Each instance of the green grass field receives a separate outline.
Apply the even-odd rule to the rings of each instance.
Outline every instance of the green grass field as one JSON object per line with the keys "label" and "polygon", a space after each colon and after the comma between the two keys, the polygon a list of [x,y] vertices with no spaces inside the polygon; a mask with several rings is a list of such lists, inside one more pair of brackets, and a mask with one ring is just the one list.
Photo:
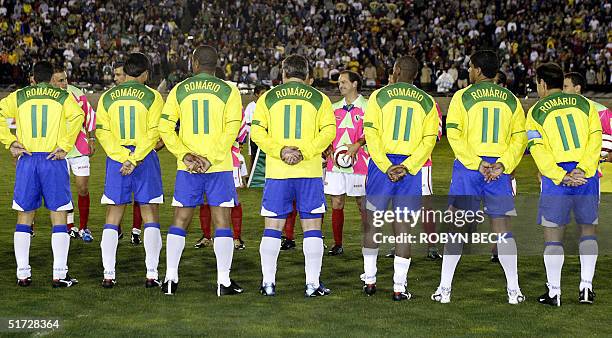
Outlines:
{"label": "green grass field", "polygon": [[[0,217],[3,221],[0,236],[0,318],[60,318],[61,330],[43,332],[52,336],[174,336],[178,335],[249,336],[546,336],[612,336],[610,317],[612,310],[612,260],[603,237],[610,238],[608,230],[600,233],[600,251],[609,253],[600,256],[595,280],[596,302],[593,306],[578,305],[579,259],[574,255],[566,257],[563,273],[563,307],[557,308],[542,307],[535,299],[543,292],[546,278],[541,255],[542,246],[541,229],[534,224],[538,186],[535,166],[528,156],[517,171],[520,194],[532,193],[517,209],[525,216],[516,221],[515,236],[519,245],[519,263],[521,287],[528,300],[519,306],[511,306],[506,303],[504,275],[499,265],[490,263],[486,254],[488,246],[480,247],[480,255],[464,255],[455,275],[452,304],[443,305],[432,302],[429,297],[439,282],[440,263],[424,260],[425,249],[417,246],[408,278],[409,290],[415,295],[411,301],[396,303],[389,300],[392,289],[392,259],[379,258],[378,293],[369,299],[362,294],[359,276],[362,271],[359,218],[355,204],[347,203],[345,227],[345,254],[340,257],[324,257],[322,279],[333,292],[330,297],[319,299],[303,299],[303,258],[298,230],[298,250],[280,253],[277,278],[277,298],[264,298],[257,293],[261,276],[258,249],[264,220],[258,215],[262,190],[243,190],[239,192],[244,211],[243,237],[248,249],[235,253],[232,275],[246,290],[245,295],[217,298],[215,292],[215,262],[212,248],[194,249],[193,244],[200,236],[197,220],[190,231],[180,268],[181,280],[178,294],[173,297],[164,296],[158,289],[144,289],[144,250],[142,246],[133,247],[125,237],[118,247],[117,274],[118,286],[111,290],[101,288],[102,269],[99,244],[105,211],[99,203],[103,187],[104,154],[99,153],[92,158],[93,178],[90,185],[92,204],[90,225],[96,240],[90,244],[72,240],[69,261],[70,273],[81,282],[71,289],[51,289],[52,256],[50,244],[50,224],[46,211],[40,211],[36,221],[37,236],[32,240],[30,258],[34,281],[30,289],[15,286],[15,264],[12,239],[16,215],[10,210],[14,171],[8,152],[2,151],[0,155],[0,170],[4,173],[0,190]],[[447,193],[452,165],[451,150],[444,140],[434,150],[434,187],[436,194]],[[172,156],[164,149],[160,153],[167,201],[171,200],[176,166]],[[172,208],[168,202],[161,209],[161,222],[163,231],[171,224]],[[601,224],[610,223],[609,203],[602,206]],[[327,245],[331,244],[330,217],[326,217],[324,228]],[[165,246],[161,253],[160,273],[165,272]],[[131,211],[125,215],[124,229],[129,229]],[[0,328],[0,335],[18,335]]]}

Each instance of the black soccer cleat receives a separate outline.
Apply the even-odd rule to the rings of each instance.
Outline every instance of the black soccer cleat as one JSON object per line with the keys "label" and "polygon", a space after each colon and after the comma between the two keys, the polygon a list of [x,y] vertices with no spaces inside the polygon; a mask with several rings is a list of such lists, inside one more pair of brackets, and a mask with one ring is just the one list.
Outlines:
{"label": "black soccer cleat", "polygon": [[332,249],[328,251],[328,255],[331,256],[335,256],[343,254],[344,251],[342,246],[340,245],[335,245],[331,248]]}
{"label": "black soccer cleat", "polygon": [[132,231],[130,241],[132,245],[136,246],[140,244],[141,243],[140,232],[139,230],[136,234],[136,232]]}
{"label": "black soccer cleat", "polygon": [[174,295],[176,292],[178,287],[178,283],[174,281],[170,280],[168,280],[163,283],[161,288],[163,293],[167,295]]}
{"label": "black soccer cleat", "polygon": [[490,262],[495,263],[500,263],[499,258],[497,254],[492,254],[490,258]]}
{"label": "black soccer cleat", "polygon": [[412,296],[410,292],[406,291],[404,292],[394,292],[392,296],[392,300],[395,301],[403,301],[411,299]]}
{"label": "black soccer cleat", "polygon": [[158,279],[148,278],[145,282],[145,288],[157,288],[161,287],[162,284],[161,283]]}
{"label": "black soccer cleat", "polygon": [[78,284],[78,280],[70,277],[67,273],[64,279],[53,279],[52,283],[52,287],[55,288],[66,288],[71,287],[77,284]]}
{"label": "black soccer cleat", "polygon": [[102,284],[101,284],[103,288],[109,289],[113,288],[116,284],[116,280],[114,279],[103,279]]}
{"label": "black soccer cleat", "polygon": [[118,240],[119,240],[123,239],[124,235],[121,229],[120,228],[118,235]]}
{"label": "black soccer cleat", "polygon": [[364,284],[363,289],[364,293],[368,296],[373,296],[376,292],[377,288],[375,283],[371,284]]}
{"label": "black soccer cleat", "polygon": [[428,249],[428,253],[426,257],[426,259],[433,261],[440,260],[442,259],[442,257],[439,253],[436,247],[432,247]]}
{"label": "black soccer cleat", "polygon": [[593,290],[588,288],[585,288],[579,291],[579,302],[582,304],[593,304],[595,296],[595,294]]}
{"label": "black soccer cleat", "polygon": [[32,279],[31,277],[27,277],[22,279],[17,279],[17,285],[21,287],[27,287],[31,285],[32,283]]}
{"label": "black soccer cleat", "polygon": [[294,249],[296,248],[296,245],[295,240],[290,240],[284,237],[283,237],[281,245],[280,250],[283,251]]}
{"label": "black soccer cleat", "polygon": [[539,297],[538,298],[538,302],[542,304],[551,306],[560,307],[561,305],[561,301],[560,294],[556,295],[552,297],[549,296],[549,290],[547,285],[546,290],[546,292]]}
{"label": "black soccer cleat", "polygon": [[316,287],[312,284],[307,284],[305,287],[305,294],[304,292],[305,297],[310,298],[327,296],[331,294],[331,290],[327,288],[320,281],[319,286],[320,287],[314,288]]}
{"label": "black soccer cleat", "polygon": [[81,237],[79,233],[79,229],[76,227],[71,227],[69,231],[69,236],[73,239],[81,239]]}
{"label": "black soccer cleat", "polygon": [[217,297],[228,295],[233,295],[240,294],[244,292],[244,289],[231,279],[230,280],[230,284],[229,286],[225,286],[221,284],[218,284],[217,293]]}
{"label": "black soccer cleat", "polygon": [[275,296],[276,294],[275,288],[275,284],[273,283],[263,283],[260,288],[260,293],[265,296]]}

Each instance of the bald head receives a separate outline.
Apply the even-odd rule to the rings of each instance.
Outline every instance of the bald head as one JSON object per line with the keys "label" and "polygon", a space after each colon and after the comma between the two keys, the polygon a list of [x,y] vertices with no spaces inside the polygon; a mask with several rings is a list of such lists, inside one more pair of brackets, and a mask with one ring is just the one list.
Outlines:
{"label": "bald head", "polygon": [[212,46],[206,45],[201,45],[196,48],[193,53],[192,58],[192,65],[194,73],[199,73],[204,72],[209,73],[214,75],[216,70],[217,62],[217,51]]}
{"label": "bald head", "polygon": [[419,63],[415,57],[411,56],[400,56],[396,61],[394,66],[393,75],[395,82],[401,82],[412,83],[416,77],[418,70]]}

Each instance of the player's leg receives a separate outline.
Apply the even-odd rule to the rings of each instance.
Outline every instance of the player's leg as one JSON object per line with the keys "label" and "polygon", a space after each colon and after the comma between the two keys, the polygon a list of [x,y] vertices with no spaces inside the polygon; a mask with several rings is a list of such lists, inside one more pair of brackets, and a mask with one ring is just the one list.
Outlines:
{"label": "player's leg", "polygon": [[287,215],[284,227],[285,236],[282,236],[281,247],[280,251],[290,250],[295,248],[296,246],[294,235],[295,235],[295,225],[297,216],[297,212],[296,208],[295,201],[292,202],[293,207],[292,211]]}
{"label": "player's leg", "polygon": [[67,218],[67,211],[50,211],[50,215],[52,226],[52,235],[51,239],[53,255],[53,287],[69,287],[79,282],[75,279],[71,278],[68,274],[68,268],[67,263],[70,243],[70,239],[66,222]]}
{"label": "player's leg", "polygon": [[162,240],[159,221],[159,206],[156,204],[140,204],[140,207],[144,224],[144,244],[145,254],[146,276],[145,287],[149,288],[161,286],[158,275],[159,258],[162,246]]}
{"label": "player's leg", "polygon": [[194,248],[210,247],[213,243],[211,235],[211,224],[212,222],[210,205],[207,203],[204,204],[199,207],[199,216],[200,226],[202,233],[202,235],[199,240],[195,243]]}
{"label": "player's leg", "polygon": [[17,221],[14,234],[14,249],[17,266],[17,284],[24,287],[30,285],[32,280],[31,277],[31,268],[29,264],[29,253],[31,237],[31,225],[34,219],[35,211],[24,212],[18,210]]}
{"label": "player's leg", "polygon": [[239,203],[231,209],[231,216],[233,232],[234,244],[234,248],[237,250],[244,250],[245,246],[244,242],[241,237],[242,224],[243,220],[243,212],[242,205],[243,204]]}
{"label": "player's leg", "polygon": [[[71,238],[78,239],[80,238],[79,234],[79,230],[76,226],[75,228],[74,222],[75,214],[74,209],[72,209],[67,211],[67,226],[69,230],[69,234]],[[74,162],[74,158],[67,158],[66,161],[69,174],[72,170],[73,174],[78,170],[78,165]]]}
{"label": "player's leg", "polygon": [[328,255],[334,256],[339,255],[343,253],[342,241],[343,237],[344,215],[345,195],[331,195],[332,211],[332,226],[334,241],[334,245],[328,253]]}
{"label": "player's leg", "polygon": [[580,224],[581,233],[579,249],[581,268],[581,281],[579,287],[579,302],[585,304],[592,304],[595,297],[593,286],[593,280],[598,254],[598,246],[596,234],[596,226],[598,222],[599,200],[600,181],[597,176],[590,178],[586,184],[577,188],[578,192],[574,197],[574,212],[577,224]]}
{"label": "player's leg", "polygon": [[125,204],[119,205],[108,205],[106,212],[106,221],[103,229],[102,238],[100,242],[104,272],[104,276],[102,284],[103,288],[111,288],[115,285],[116,275],[115,277],[116,255],[119,237],[119,225],[121,222],[125,208]]}
{"label": "player's leg", "polygon": [[[177,290],[179,280],[178,271],[180,261],[184,248],[187,231],[194,214],[196,205],[200,205],[203,201],[198,204],[188,207],[176,207],[174,213],[173,224],[169,227],[166,240],[166,272],[163,285],[162,283],[162,292],[168,295],[173,295]],[[175,202],[177,198],[177,190],[175,187]],[[197,175],[195,174],[190,174],[183,172],[188,175]],[[173,203],[175,206],[179,203]]]}
{"label": "player's leg", "polygon": [[[423,230],[428,236],[431,234],[436,232],[435,218],[433,212],[433,199],[432,176],[432,166],[426,166],[421,169],[422,186],[423,204],[423,211],[424,215],[422,224]],[[428,250],[426,258],[430,260],[437,260],[442,258],[439,254],[435,243],[428,242],[427,244]]]}
{"label": "player's leg", "polygon": [[142,225],[143,223],[143,218],[140,205],[138,202],[133,202],[133,206],[132,228],[130,242],[134,245],[139,245],[141,240],[140,238]]}

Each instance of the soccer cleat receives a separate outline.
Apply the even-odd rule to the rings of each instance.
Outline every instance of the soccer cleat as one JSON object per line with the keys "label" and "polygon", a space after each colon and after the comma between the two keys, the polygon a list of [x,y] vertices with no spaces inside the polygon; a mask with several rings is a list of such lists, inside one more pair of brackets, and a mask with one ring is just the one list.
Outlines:
{"label": "soccer cleat", "polygon": [[538,298],[538,302],[542,304],[547,305],[559,307],[561,306],[561,301],[560,294],[555,295],[552,297],[549,296],[549,287],[547,283],[546,285],[546,292],[539,297]]}
{"label": "soccer cleat", "polygon": [[32,239],[33,238],[36,236],[36,235],[34,230],[31,230],[30,234]]}
{"label": "soccer cleat", "polygon": [[124,236],[123,232],[122,231],[120,227],[118,235],[118,240],[121,240]]}
{"label": "soccer cleat", "polygon": [[81,238],[84,242],[89,243],[93,242],[93,237],[90,230],[86,228],[87,229],[84,229],[79,231],[79,234]]}
{"label": "soccer cleat", "polygon": [[329,256],[335,256],[343,254],[344,251],[342,246],[340,245],[334,245],[328,253]]}
{"label": "soccer cleat", "polygon": [[21,287],[27,287],[31,285],[32,283],[32,279],[31,277],[27,277],[22,279],[17,279],[17,285]]}
{"label": "soccer cleat", "polygon": [[593,290],[589,288],[583,288],[579,293],[579,302],[582,304],[591,304],[594,302],[595,294]]}
{"label": "soccer cleat", "polygon": [[436,247],[431,247],[428,249],[428,253],[426,257],[429,260],[433,261],[442,259],[442,257],[439,253]]}
{"label": "soccer cleat", "polygon": [[116,284],[116,280],[114,279],[103,279],[102,283],[102,287],[108,289],[109,289],[113,288]]}
{"label": "soccer cleat", "polygon": [[78,228],[73,226],[73,227],[70,228],[69,234],[71,238],[76,239],[81,239],[80,233]]}
{"label": "soccer cleat", "polygon": [[451,288],[438,287],[434,294],[432,294],[431,299],[434,301],[439,302],[443,304],[450,303],[451,295]]}
{"label": "soccer cleat", "polygon": [[373,296],[376,292],[376,283],[372,283],[374,284],[364,284],[363,289],[364,293],[368,296]]}
{"label": "soccer cleat", "polygon": [[194,247],[197,248],[199,248],[208,247],[213,245],[213,241],[211,239],[207,238],[204,236],[203,236],[195,243]]}
{"label": "soccer cleat", "polygon": [[163,293],[167,295],[174,295],[176,292],[178,287],[178,283],[172,280],[168,280],[163,283],[161,288]]}
{"label": "soccer cleat", "polygon": [[394,247],[390,249],[389,253],[388,253],[384,256],[387,258],[394,258],[395,256],[395,247]]}
{"label": "soccer cleat", "polygon": [[525,297],[520,290],[512,290],[508,289],[507,291],[508,299],[508,303],[514,305],[521,303],[525,301]]}
{"label": "soccer cleat", "polygon": [[140,239],[141,231],[140,229],[133,228],[131,234],[130,244],[135,245],[135,246],[140,244],[141,242],[141,237]]}
{"label": "soccer cleat", "polygon": [[283,251],[294,249],[296,248],[296,245],[295,240],[290,240],[283,236],[281,245],[280,250]]}
{"label": "soccer cleat", "polygon": [[246,247],[243,240],[240,238],[236,239],[235,238],[233,242],[234,244],[234,249],[237,250],[244,250]]}
{"label": "soccer cleat", "polygon": [[265,296],[275,296],[276,294],[275,288],[275,284],[273,283],[263,283],[260,288],[260,293]]}
{"label": "soccer cleat", "polygon": [[328,296],[331,292],[331,290],[327,288],[320,282],[318,288],[317,286],[316,288],[314,284],[306,284],[305,289],[305,297],[310,298]]}
{"label": "soccer cleat", "polygon": [[229,286],[225,286],[221,284],[218,284],[217,293],[218,297],[226,295],[231,295],[240,294],[244,292],[244,289],[237,284],[236,282],[231,279],[230,280],[230,284]]}
{"label": "soccer cleat", "polygon": [[161,287],[161,283],[158,279],[148,278],[145,283],[145,288],[157,288]]}
{"label": "soccer cleat", "polygon": [[495,263],[499,263],[499,258],[497,254],[492,254],[490,258],[490,262]]}
{"label": "soccer cleat", "polygon": [[67,273],[66,277],[62,279],[53,279],[52,283],[52,287],[55,288],[66,288],[71,287],[77,284],[78,284],[78,280],[70,277]]}
{"label": "soccer cleat", "polygon": [[404,292],[394,292],[392,296],[392,300],[395,301],[402,301],[411,299],[412,296],[410,292],[406,291]]}

